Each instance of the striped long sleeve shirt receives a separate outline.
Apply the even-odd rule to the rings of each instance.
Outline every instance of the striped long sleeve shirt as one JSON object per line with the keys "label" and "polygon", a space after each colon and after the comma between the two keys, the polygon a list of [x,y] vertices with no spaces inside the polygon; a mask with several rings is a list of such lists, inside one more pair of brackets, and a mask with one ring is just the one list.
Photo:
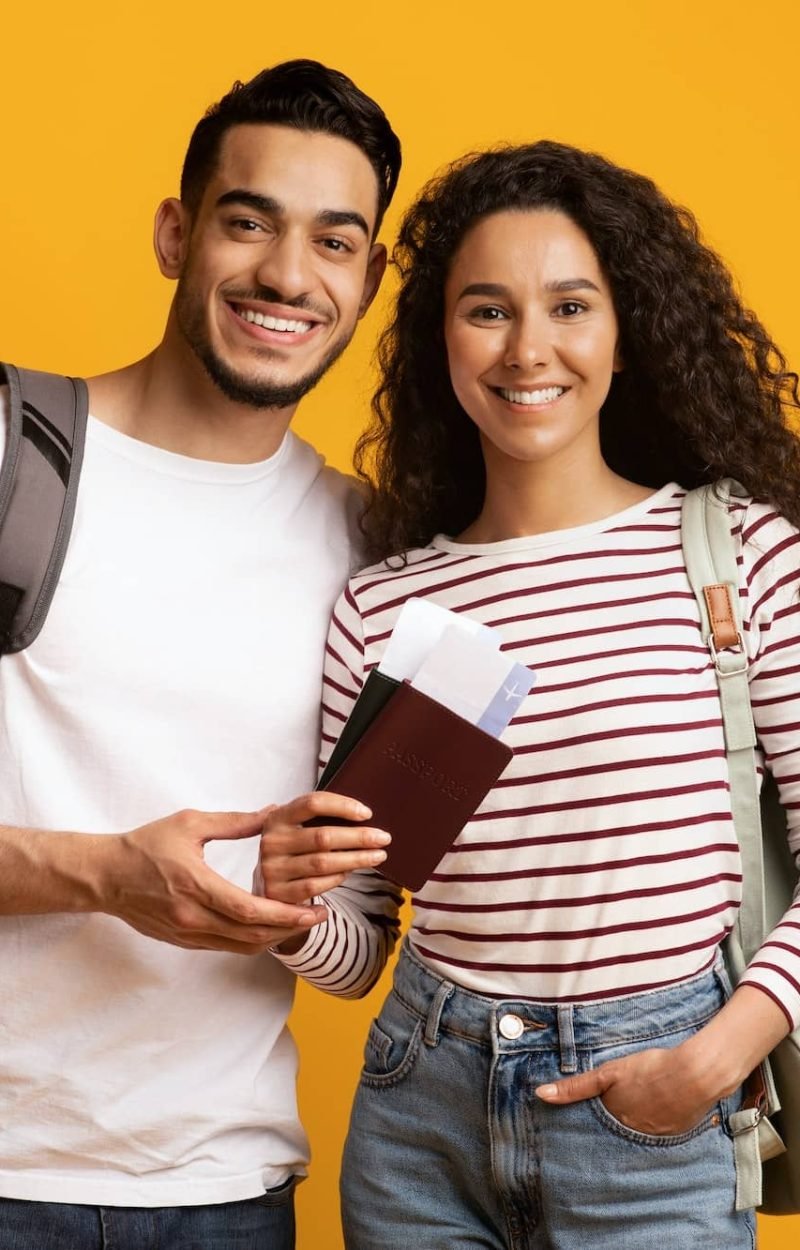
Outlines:
{"label": "striped long sleeve shirt", "polygon": [[[682,554],[680,528],[683,489],[673,484],[626,511],[587,526],[475,546],[440,538],[408,555],[405,566],[375,566],[352,578],[336,607],[329,634],[323,694],[323,762],[327,758],[369,671],[378,663],[401,607],[410,596],[424,597],[490,626],[501,634],[503,650],[536,672],[536,683],[503,738],[515,750],[511,763],[414,900],[409,940],[416,955],[444,977],[478,993],[551,1002],[583,1002],[635,993],[683,980],[708,967],[735,918],[741,891],[741,865],[734,831],[717,683]],[[800,534],[765,504],[737,500],[730,521],[740,545],[740,592],[760,768],[774,773],[788,816],[792,851],[800,853]],[[364,871],[325,897],[331,919],[312,932],[303,950],[283,962],[320,987],[349,997],[363,993],[377,978],[395,937],[399,892],[377,873]],[[744,978],[774,998],[793,1025],[800,1019],[800,900],[765,941]]]}

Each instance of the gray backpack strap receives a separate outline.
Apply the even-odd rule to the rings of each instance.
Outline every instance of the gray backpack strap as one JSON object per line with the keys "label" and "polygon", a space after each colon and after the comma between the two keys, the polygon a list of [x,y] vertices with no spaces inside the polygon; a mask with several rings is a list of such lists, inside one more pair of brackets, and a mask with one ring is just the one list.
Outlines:
{"label": "gray backpack strap", "polygon": [[[736,922],[745,966],[762,944],[766,931],[764,899],[764,874],[759,783],[755,759],[756,735],[752,715],[747,670],[748,662],[741,630],[737,553],[731,533],[730,499],[746,493],[739,484],[728,479],[690,492],[684,500],[682,519],[682,540],[688,575],[699,607],[704,638],[710,649],[718,681],[729,771],[734,827],[742,859],[743,886],[742,902]],[[733,970],[740,976],[744,967]]]}
{"label": "gray backpack strap", "polygon": [[85,438],[88,404],[86,384],[81,380],[19,369],[0,363],[0,384],[7,383],[9,391],[9,415],[5,452],[0,473],[0,655],[20,651],[29,645],[41,630],[58,580],[71,530]]}

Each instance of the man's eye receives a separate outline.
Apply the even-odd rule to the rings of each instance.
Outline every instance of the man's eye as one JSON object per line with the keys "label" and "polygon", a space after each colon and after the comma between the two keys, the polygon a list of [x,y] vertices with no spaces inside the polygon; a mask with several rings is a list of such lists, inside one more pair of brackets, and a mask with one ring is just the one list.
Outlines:
{"label": "man's eye", "polygon": [[261,224],[251,219],[234,219],[230,224],[236,229],[250,233],[256,232],[262,229]]}
{"label": "man's eye", "polygon": [[351,247],[344,239],[329,237],[322,240],[323,247],[327,250],[339,253],[345,253],[351,251]]}

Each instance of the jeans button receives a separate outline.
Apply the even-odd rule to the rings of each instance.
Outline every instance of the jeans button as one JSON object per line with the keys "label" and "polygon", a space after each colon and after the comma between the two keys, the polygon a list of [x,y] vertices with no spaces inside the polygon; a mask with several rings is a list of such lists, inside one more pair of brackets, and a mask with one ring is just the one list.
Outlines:
{"label": "jeans button", "polygon": [[502,1036],[510,1041],[520,1037],[524,1030],[524,1025],[522,1019],[518,1016],[514,1014],[506,1014],[501,1017],[498,1025],[499,1031]]}

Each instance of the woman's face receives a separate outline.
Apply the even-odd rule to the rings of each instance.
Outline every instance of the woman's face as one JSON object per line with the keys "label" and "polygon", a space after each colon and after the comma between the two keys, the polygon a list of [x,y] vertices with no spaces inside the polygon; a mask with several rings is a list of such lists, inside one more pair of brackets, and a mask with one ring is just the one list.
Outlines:
{"label": "woman's face", "polygon": [[487,467],[499,458],[531,463],[557,462],[577,466],[584,452],[595,459],[599,454],[599,411],[607,395],[613,372],[619,369],[618,326],[609,286],[590,241],[580,228],[558,210],[504,211],[482,219],[467,233],[453,259],[445,289],[445,335],[451,381],[460,404],[479,428]]}

